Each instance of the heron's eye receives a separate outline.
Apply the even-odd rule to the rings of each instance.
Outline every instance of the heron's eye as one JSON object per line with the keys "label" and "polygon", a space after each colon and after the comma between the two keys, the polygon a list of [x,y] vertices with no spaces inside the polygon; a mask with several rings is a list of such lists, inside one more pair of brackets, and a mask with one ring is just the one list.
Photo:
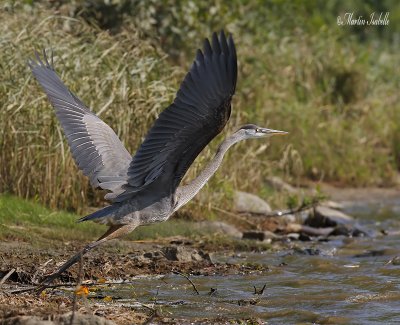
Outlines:
{"label": "heron's eye", "polygon": [[260,129],[256,128],[255,131],[256,133],[260,132]]}

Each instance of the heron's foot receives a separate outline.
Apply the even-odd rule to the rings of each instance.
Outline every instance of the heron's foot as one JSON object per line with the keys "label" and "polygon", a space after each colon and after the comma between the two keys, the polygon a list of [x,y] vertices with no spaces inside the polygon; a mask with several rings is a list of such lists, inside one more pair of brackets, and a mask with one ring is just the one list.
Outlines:
{"label": "heron's foot", "polygon": [[45,279],[41,281],[37,288],[35,288],[34,292],[38,295],[39,295],[46,289],[50,287],[52,283],[60,274],[59,272],[56,272],[52,274],[44,278]]}

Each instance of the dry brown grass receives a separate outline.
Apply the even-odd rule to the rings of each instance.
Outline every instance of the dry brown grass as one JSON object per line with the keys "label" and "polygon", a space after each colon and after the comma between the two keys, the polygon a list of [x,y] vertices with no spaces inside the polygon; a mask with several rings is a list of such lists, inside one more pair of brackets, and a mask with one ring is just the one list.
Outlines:
{"label": "dry brown grass", "polygon": [[[267,176],[278,173],[296,185],[303,177],[347,185],[392,185],[399,167],[400,102],[398,72],[393,68],[400,65],[395,46],[379,42],[371,44],[344,37],[345,32],[323,26],[310,31],[307,17],[302,20],[294,10],[283,17],[273,13],[280,8],[264,8],[255,0],[249,0],[245,11],[242,2],[226,2],[219,0],[216,8],[226,14],[218,21],[218,13],[205,12],[205,2],[199,10],[194,2],[185,14],[183,6],[171,9],[167,0],[159,15],[167,22],[171,11],[176,11],[171,22],[182,30],[170,30],[169,25],[160,25],[160,39],[151,31],[154,12],[143,7],[134,19],[126,18],[116,34],[112,34],[69,16],[68,7],[62,7],[56,15],[53,8],[4,4],[0,11],[0,18],[4,26],[1,37],[0,71],[0,192],[14,193],[22,197],[33,197],[50,206],[82,211],[85,207],[102,205],[102,194],[91,189],[86,178],[76,168],[52,109],[41,89],[33,79],[26,62],[35,49],[53,48],[56,69],[68,86],[91,108],[113,127],[130,151],[134,152],[157,116],[172,100],[196,47],[201,46],[201,38],[210,28],[219,29],[221,24],[234,33],[239,59],[239,76],[237,93],[234,99],[232,117],[225,131],[207,147],[189,171],[186,180],[195,176],[214,151],[221,139],[241,124],[250,122],[291,132],[289,136],[268,142],[250,141],[236,145],[227,155],[221,168],[197,198],[203,204],[192,203],[186,208],[193,214],[203,214],[205,207],[212,216],[211,204],[230,209],[229,201],[235,188],[257,193],[265,197],[271,196],[271,190],[265,182]],[[183,66],[175,66],[158,44],[182,46],[182,53],[192,52],[178,56]],[[204,13],[204,22],[193,20],[199,11]],[[284,24],[291,16],[300,18],[295,23]],[[244,11],[250,19],[242,19]],[[194,32],[188,33],[187,28],[193,28]]]}
{"label": "dry brown grass", "polygon": [[2,108],[0,112],[0,176],[0,192],[9,191],[23,197],[39,197],[41,201],[53,206],[78,209],[89,204],[98,204],[101,196],[92,192],[85,177],[78,171],[70,154],[59,124],[47,99],[33,78],[26,64],[27,58],[33,55],[35,49],[53,48],[56,69],[68,86],[91,108],[113,127],[131,152],[139,145],[143,137],[157,115],[173,98],[175,81],[180,71],[169,66],[162,51],[151,46],[144,40],[140,39],[136,30],[129,27],[117,36],[112,37],[107,32],[94,29],[83,22],[66,17],[52,15],[47,11],[21,11],[17,14],[1,10],[0,20],[8,24],[2,34],[2,47],[0,92]]}

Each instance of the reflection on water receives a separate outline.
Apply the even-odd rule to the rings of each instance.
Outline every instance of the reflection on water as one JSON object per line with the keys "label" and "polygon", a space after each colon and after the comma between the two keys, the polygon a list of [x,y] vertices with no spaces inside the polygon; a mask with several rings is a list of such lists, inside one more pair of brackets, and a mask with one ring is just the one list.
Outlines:
{"label": "reflection on water", "polygon": [[[111,292],[104,293],[123,298],[118,302],[124,304],[147,303],[151,303],[156,295],[156,303],[163,305],[163,311],[169,312],[171,317],[188,319],[225,317],[234,318],[253,318],[265,320],[270,324],[294,323],[355,324],[400,323],[400,265],[388,262],[394,257],[400,254],[400,233],[389,236],[380,235],[380,230],[400,231],[399,205],[370,207],[368,214],[364,207],[349,206],[350,211],[359,217],[359,225],[378,235],[372,238],[340,238],[327,242],[298,242],[294,244],[297,248],[290,247],[285,251],[229,256],[217,256],[216,260],[238,263],[260,263],[260,271],[253,274],[243,275],[196,277],[191,276],[201,295],[196,295],[188,280],[178,275],[138,279],[133,286],[110,288]],[[259,290],[266,284],[266,289],[262,295],[254,294],[254,287]],[[210,295],[211,288],[217,289]],[[318,255],[308,254],[318,251]]]}

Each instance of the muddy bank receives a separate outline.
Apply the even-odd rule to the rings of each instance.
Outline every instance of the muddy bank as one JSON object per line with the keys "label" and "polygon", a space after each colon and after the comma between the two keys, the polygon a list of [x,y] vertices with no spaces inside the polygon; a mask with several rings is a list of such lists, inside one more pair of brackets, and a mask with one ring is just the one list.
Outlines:
{"label": "muddy bank", "polygon": [[[100,248],[92,251],[83,257],[83,279],[90,279],[96,281],[100,279],[127,279],[141,275],[155,275],[166,274],[176,271],[204,276],[217,274],[224,275],[251,272],[252,268],[247,265],[214,263],[213,256],[216,252],[220,252],[217,247],[213,250],[202,242],[181,238],[171,238],[153,242],[142,242],[116,241],[106,244]],[[0,244],[0,275],[5,276],[11,269],[15,270],[8,278],[9,282],[24,285],[29,285],[37,283],[47,274],[51,273],[80,248],[78,245],[72,245],[47,248],[40,246],[36,247],[29,244],[17,242],[8,242]],[[64,283],[73,282],[77,280],[79,268],[78,264],[73,266],[56,281]]]}
{"label": "muddy bank", "polygon": [[[133,242],[126,240],[113,241],[89,253],[84,259],[81,284],[88,290],[79,289],[77,299],[75,283],[79,277],[79,266],[76,265],[66,272],[55,283],[56,287],[47,290],[39,296],[32,293],[10,294],[13,290],[29,287],[39,282],[45,275],[53,272],[67,259],[85,244],[59,241],[27,242],[14,238],[0,244],[0,281],[4,280],[0,287],[0,319],[2,324],[25,324],[26,317],[35,316],[37,321],[45,319],[60,325],[72,310],[82,314],[99,316],[119,324],[161,323],[165,324],[228,323],[233,320],[263,323],[257,317],[249,320],[255,310],[269,310],[271,304],[267,297],[271,289],[261,290],[266,283],[276,287],[276,307],[281,308],[281,289],[292,285],[298,287],[298,274],[308,279],[305,284],[315,284],[319,288],[319,276],[313,279],[314,268],[303,274],[299,272],[310,264],[323,269],[329,281],[339,268],[343,271],[363,269],[358,260],[368,258],[378,252],[385,274],[398,273],[395,265],[397,250],[384,249],[397,234],[382,230],[370,222],[360,226],[356,220],[332,208],[336,205],[331,202],[329,207],[315,207],[294,215],[285,215],[273,217],[257,214],[245,216],[249,229],[239,229],[245,240],[237,236],[236,232],[228,239],[220,234],[191,238],[177,237]],[[397,226],[395,218],[388,223],[378,225],[386,230]],[[262,317],[288,317],[279,313],[264,312]],[[370,248],[368,243],[372,237],[374,243],[381,242],[382,250],[378,247]],[[220,313],[212,313],[212,307],[216,303],[220,304]],[[218,223],[218,227],[226,235],[229,229]],[[206,315],[200,312],[204,306],[211,309]],[[198,287],[198,295],[189,280],[191,278]],[[372,257],[366,271],[375,266]],[[238,316],[238,306],[246,313]],[[183,313],[170,314],[181,308]],[[390,292],[389,299],[398,299]],[[192,309],[199,309],[192,318]],[[279,282],[282,277],[288,277],[283,283]],[[295,306],[292,317],[298,314]],[[343,260],[337,258],[338,254],[343,254]],[[231,312],[230,316],[223,316],[226,311]],[[382,297],[386,297],[387,292],[381,292]],[[307,290],[301,294],[307,298]],[[212,225],[202,223],[202,227]],[[334,281],[342,281],[339,276]]]}
{"label": "muddy bank", "polygon": [[[55,282],[55,288],[47,289],[39,296],[32,292],[9,294],[14,290],[28,288],[36,284],[46,275],[55,270],[80,247],[74,244],[64,245],[59,243],[48,246],[41,243],[33,245],[22,242],[3,242],[0,246],[0,279],[7,276],[7,280],[0,288],[0,314],[1,324],[32,324],[24,322],[38,322],[33,324],[41,324],[40,321],[51,319],[56,324],[65,324],[64,315],[74,309],[78,312],[102,317],[120,324],[145,323],[150,320],[155,323],[184,324],[186,320],[168,319],[149,300],[148,304],[139,304],[133,308],[131,304],[118,303],[118,297],[111,297],[98,293],[99,287],[106,288],[113,282],[122,282],[126,283],[138,276],[150,276],[176,274],[195,276],[236,275],[254,273],[261,274],[268,271],[268,267],[260,268],[257,264],[241,263],[218,263],[213,261],[213,256],[216,251],[210,250],[210,246],[201,241],[195,241],[183,238],[172,238],[153,242],[143,242],[115,241],[91,252],[84,257],[82,285],[88,288],[89,296],[80,295],[74,305],[74,293],[76,288],[73,284],[78,280],[79,265],[73,266]],[[201,321],[210,324],[216,321],[204,319]],[[66,287],[57,287],[61,283],[65,283]],[[93,318],[92,323],[101,324]],[[36,316],[33,320],[25,316]]]}

